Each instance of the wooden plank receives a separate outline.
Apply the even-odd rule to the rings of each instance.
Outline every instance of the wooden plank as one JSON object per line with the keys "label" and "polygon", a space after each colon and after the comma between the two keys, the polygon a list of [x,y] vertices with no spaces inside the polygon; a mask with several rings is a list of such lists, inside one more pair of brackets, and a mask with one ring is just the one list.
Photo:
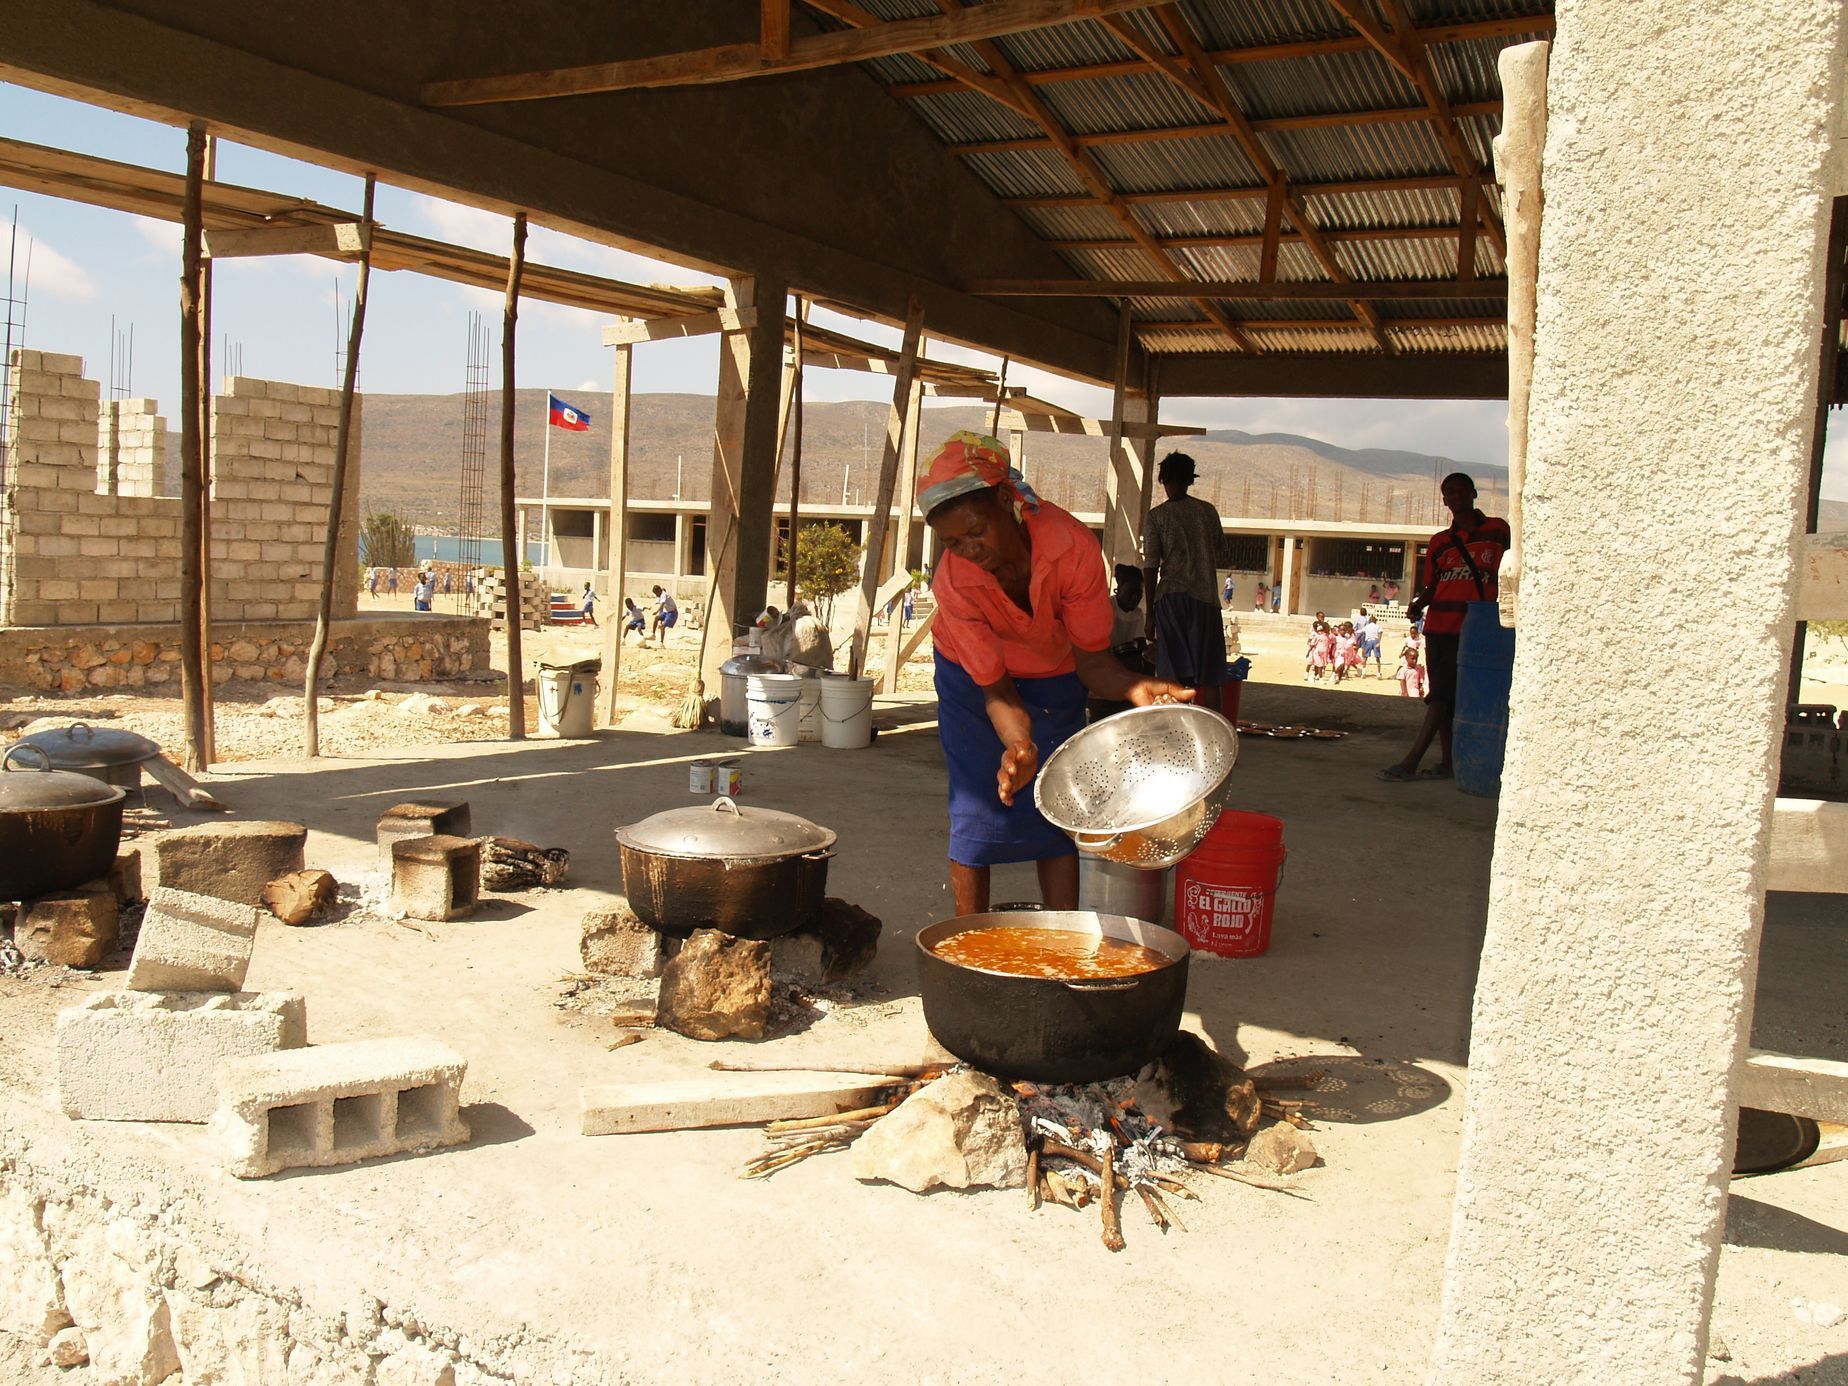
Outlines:
{"label": "wooden plank", "polygon": [[142,767],[158,784],[167,789],[184,808],[225,812],[228,806],[214,796],[189,774],[162,753],[142,762]]}
{"label": "wooden plank", "polygon": [[331,258],[354,259],[363,254],[370,239],[365,222],[298,225],[281,225],[257,228],[207,230],[205,237],[205,254],[214,259],[300,254],[313,254]]}
{"label": "wooden plank", "polygon": [[184,735],[183,762],[188,770],[204,769],[206,752],[205,703],[210,673],[209,648],[202,647],[203,551],[201,536],[201,512],[208,496],[202,402],[209,395],[209,383],[200,379],[202,226],[200,221],[206,135],[203,122],[194,121],[188,126],[180,317],[181,387],[181,563],[180,653]]}
{"label": "wooden plank", "polygon": [[1774,803],[1766,878],[1766,889],[1807,892],[1848,894],[1848,804],[1780,797]]}
{"label": "wooden plank", "polygon": [[763,60],[770,62],[780,61],[789,57],[791,42],[791,0],[760,0],[760,29],[759,46]]}
{"label": "wooden plank", "polygon": [[1490,299],[1506,297],[1505,279],[1483,279],[1466,286],[1447,280],[1427,280],[1261,283],[1229,280],[1175,282],[1162,280],[1011,279],[969,281],[964,287],[968,293],[995,296],[1097,297],[1124,298],[1182,298],[1198,300],[1311,301],[1333,300],[1406,301],[1455,298]]}
{"label": "wooden plank", "polygon": [[[1072,415],[1023,414],[1012,410],[1003,410],[1000,424],[1004,431],[1050,433],[1071,436],[1108,437],[1112,426],[1105,421]],[[1182,436],[1201,436],[1209,430],[1199,426],[1169,425],[1125,420],[1121,426],[1123,437],[1155,439]],[[1354,330],[1353,323],[1342,323],[1343,328]]]}
{"label": "wooden plank", "polygon": [[1276,268],[1282,233],[1282,224],[1286,195],[1286,184],[1279,178],[1271,182],[1266,202],[1265,226],[1262,234],[1259,278],[1262,283],[1273,283],[1276,278]]}
{"label": "wooden plank", "polygon": [[751,77],[802,71],[980,40],[1151,6],[1157,0],[995,0],[971,9],[792,39],[786,56],[768,60],[756,42],[599,64],[425,83],[418,92],[423,104],[436,107],[551,98],[609,91],[727,82]]}
{"label": "wooden plank", "polygon": [[1480,219],[1479,206],[1480,185],[1473,180],[1465,180],[1461,185],[1461,206],[1458,237],[1459,242],[1456,275],[1459,284],[1472,283],[1476,276],[1476,242]]}
{"label": "wooden plank", "polygon": [[896,1077],[818,1072],[723,1072],[680,1079],[584,1087],[580,1091],[580,1132],[585,1136],[713,1128],[830,1115],[869,1106],[887,1090],[905,1080]]}
{"label": "wooden plank", "polygon": [[1848,620],[1848,533],[1810,534],[1804,537],[1801,555],[1796,617],[1799,621]]}
{"label": "wooden plank", "polygon": [[[1409,107],[1370,108],[1303,115],[1249,118],[1253,133],[1264,134],[1347,127],[1428,122],[1434,120],[1428,105]],[[1145,127],[1076,133],[1071,137],[1082,149],[1167,141],[1220,138],[1227,133],[1222,121],[1199,124]],[[958,141],[944,145],[947,151],[959,156],[1014,152],[1055,147],[1050,137],[1030,135],[986,140]],[[1503,106],[1498,100],[1459,104],[1450,108],[1453,114],[1492,117],[1499,116]]]}
{"label": "wooden plank", "polygon": [[[603,640],[604,673],[598,699],[597,723],[608,728],[616,724],[625,610],[623,599],[626,582],[626,551],[629,510],[629,474],[633,346],[619,343],[615,350],[611,411],[612,425],[609,470],[610,518],[607,575],[608,599]],[[592,564],[598,559],[593,551]]]}
{"label": "wooden plank", "polygon": [[[1291,184],[1291,189],[1297,198],[1387,192],[1456,190],[1463,178],[1455,173],[1394,176],[1368,179],[1351,179]],[[1231,186],[1201,186],[1141,192],[1123,192],[1114,194],[1115,203],[1128,206],[1224,200],[1264,200],[1268,195],[1268,183]],[[1027,195],[998,199],[1005,206],[1033,208],[1083,207],[1098,206],[1104,200],[1092,193]]]}
{"label": "wooden plank", "polygon": [[1806,1117],[1822,1122],[1848,1123],[1848,1063],[1834,1060],[1801,1057],[1754,1049],[1748,1050],[1738,1075],[1738,1102],[1742,1106]]}
{"label": "wooden plank", "polygon": [[653,341],[746,331],[756,325],[756,308],[722,308],[713,312],[650,320],[628,319],[604,325],[601,342],[606,346],[624,346]]}
{"label": "wooden plank", "polygon": [[874,504],[868,520],[860,595],[848,667],[850,677],[859,677],[866,661],[876,588],[885,573],[887,535],[905,427],[913,402],[913,380],[922,338],[924,311],[921,298],[913,293],[908,304],[906,324]]}
{"label": "wooden plank", "polygon": [[509,611],[504,624],[508,663],[509,740],[518,741],[525,739],[524,672],[522,638],[525,605],[522,572],[524,557],[524,529],[516,520],[515,476],[515,410],[517,314],[527,232],[526,213],[520,212],[513,219],[512,246],[503,300],[502,369],[499,432],[499,504],[505,590]]}
{"label": "wooden plank", "polygon": [[1360,0],[1326,0],[1356,30],[1371,48],[1408,79],[1416,82],[1417,74],[1402,46],[1397,35],[1390,34],[1384,29]]}
{"label": "wooden plank", "polygon": [[1130,307],[1125,303],[1119,310],[1119,329],[1114,358],[1112,412],[1108,433],[1103,546],[1107,563],[1130,561],[1124,554],[1140,555],[1136,531],[1130,528],[1127,512],[1127,497],[1138,490],[1139,482],[1132,470],[1133,458],[1124,446],[1130,357],[1133,344],[1133,321]]}

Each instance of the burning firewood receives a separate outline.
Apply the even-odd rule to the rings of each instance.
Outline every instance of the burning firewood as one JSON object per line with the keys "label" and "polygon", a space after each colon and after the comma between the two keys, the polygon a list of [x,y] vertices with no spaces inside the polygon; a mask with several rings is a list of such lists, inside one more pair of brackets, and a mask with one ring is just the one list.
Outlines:
{"label": "burning firewood", "polygon": [[1115,1171],[1115,1142],[1108,1142],[1102,1163],[1101,1184],[1103,1242],[1108,1251],[1121,1251],[1125,1245],[1115,1195],[1116,1176]]}
{"label": "burning firewood", "polygon": [[1041,1155],[1038,1146],[1029,1146],[1028,1155],[1027,1184],[1029,1191],[1029,1211],[1037,1211],[1041,1203],[1041,1177],[1040,1165]]}
{"label": "burning firewood", "polygon": [[868,1126],[874,1120],[891,1112],[897,1104],[892,1102],[881,1105],[854,1110],[831,1116],[779,1120],[768,1123],[764,1129],[768,1133],[776,1134],[838,1126]]}
{"label": "burning firewood", "polygon": [[1286,1184],[1242,1173],[1222,1166],[1210,1165],[1199,1165],[1198,1169],[1202,1172],[1265,1190],[1281,1193],[1307,1201],[1314,1201],[1306,1192]]}
{"label": "burning firewood", "polygon": [[1152,1191],[1143,1187],[1138,1187],[1136,1191],[1140,1197],[1153,1223],[1165,1233],[1169,1227],[1169,1221]]}
{"label": "burning firewood", "polygon": [[569,870],[569,851],[561,848],[544,848],[532,843],[505,837],[490,837],[483,840],[480,870],[480,884],[483,889],[498,892],[506,892],[556,884],[563,880]]}

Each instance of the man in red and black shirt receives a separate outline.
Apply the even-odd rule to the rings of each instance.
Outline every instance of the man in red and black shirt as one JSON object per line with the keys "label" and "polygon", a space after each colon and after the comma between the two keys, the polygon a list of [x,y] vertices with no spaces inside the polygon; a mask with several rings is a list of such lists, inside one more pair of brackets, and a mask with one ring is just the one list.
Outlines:
{"label": "man in red and black shirt", "polygon": [[[1379,772],[1383,780],[1448,779],[1452,776],[1452,735],[1460,638],[1469,602],[1497,600],[1496,576],[1502,555],[1511,541],[1506,520],[1484,515],[1475,505],[1477,492],[1471,476],[1458,472],[1444,478],[1440,493],[1453,518],[1452,526],[1432,536],[1422,567],[1419,590],[1408,609],[1413,622],[1423,613],[1429,686],[1426,717],[1404,760]],[[1440,743],[1441,759],[1436,767],[1420,772],[1418,764],[1435,737]]]}

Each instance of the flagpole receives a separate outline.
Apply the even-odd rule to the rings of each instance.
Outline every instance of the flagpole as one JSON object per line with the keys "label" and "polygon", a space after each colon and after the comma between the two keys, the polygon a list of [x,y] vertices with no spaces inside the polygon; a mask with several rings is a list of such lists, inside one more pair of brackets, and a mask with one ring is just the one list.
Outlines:
{"label": "flagpole", "polygon": [[549,524],[549,465],[550,443],[552,428],[550,416],[552,395],[548,388],[544,405],[547,417],[544,422],[544,445],[542,471],[541,538],[543,546],[542,567],[549,570],[552,563],[552,540]]}

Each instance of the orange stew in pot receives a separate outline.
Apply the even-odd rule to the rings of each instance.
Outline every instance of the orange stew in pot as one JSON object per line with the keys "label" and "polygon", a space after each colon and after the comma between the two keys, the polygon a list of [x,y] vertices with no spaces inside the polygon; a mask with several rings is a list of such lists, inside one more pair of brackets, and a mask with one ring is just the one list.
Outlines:
{"label": "orange stew in pot", "polygon": [[970,930],[955,934],[933,946],[932,951],[949,962],[981,970],[1033,977],[1066,980],[1125,977],[1156,970],[1171,960],[1161,952],[1133,942],[1075,931],[1005,926]]}

